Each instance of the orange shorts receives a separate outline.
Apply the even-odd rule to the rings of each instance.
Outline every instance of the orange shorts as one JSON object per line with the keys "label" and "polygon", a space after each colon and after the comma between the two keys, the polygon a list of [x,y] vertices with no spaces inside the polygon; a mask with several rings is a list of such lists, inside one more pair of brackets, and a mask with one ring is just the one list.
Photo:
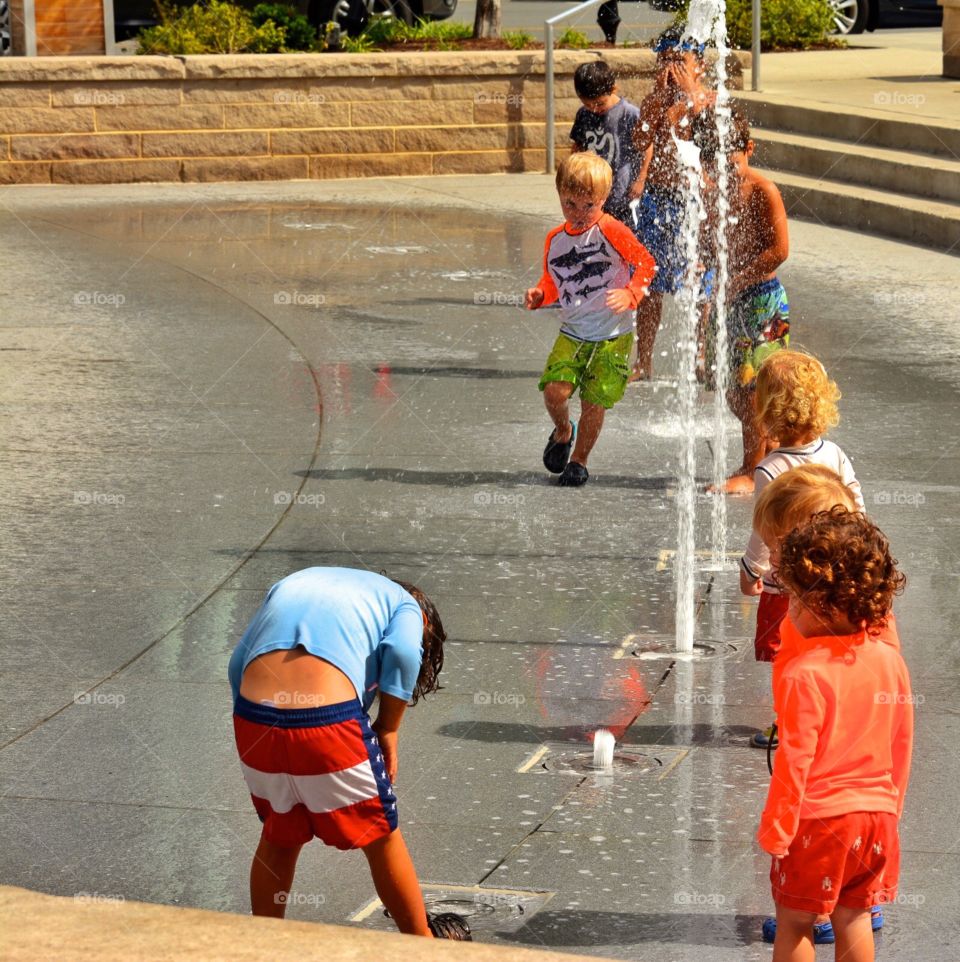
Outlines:
{"label": "orange shorts", "polygon": [[830,818],[801,820],[787,856],[773,859],[770,876],[774,901],[787,908],[828,915],[839,905],[852,909],[869,909],[874,905],[892,901],[896,896],[899,872],[900,848],[896,815],[890,813],[874,812],[855,812]]}
{"label": "orange shorts", "polygon": [[777,594],[766,591],[761,593],[758,607],[755,640],[755,657],[757,661],[773,661],[781,645],[780,626],[788,610],[789,596],[785,594]]}

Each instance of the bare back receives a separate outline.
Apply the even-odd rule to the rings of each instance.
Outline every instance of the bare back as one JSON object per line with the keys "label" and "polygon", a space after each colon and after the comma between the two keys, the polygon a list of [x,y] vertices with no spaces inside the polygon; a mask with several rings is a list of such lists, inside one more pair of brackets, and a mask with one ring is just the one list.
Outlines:
{"label": "bare back", "polygon": [[280,708],[308,708],[334,704],[355,699],[358,695],[348,677],[332,664],[309,653],[301,647],[268,652],[254,659],[244,671],[240,688],[240,695],[253,702],[268,702]]}

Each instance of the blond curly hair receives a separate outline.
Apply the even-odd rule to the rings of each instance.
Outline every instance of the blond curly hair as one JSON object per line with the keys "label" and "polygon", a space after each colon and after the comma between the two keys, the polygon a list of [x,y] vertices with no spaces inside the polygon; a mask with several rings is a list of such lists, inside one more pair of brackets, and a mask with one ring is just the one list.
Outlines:
{"label": "blond curly hair", "polygon": [[839,422],[837,403],[841,394],[835,382],[831,380],[821,362],[811,355],[798,351],[784,349],[771,354],[760,367],[756,382],[756,416],[758,422],[769,436],[783,443],[811,440]]}

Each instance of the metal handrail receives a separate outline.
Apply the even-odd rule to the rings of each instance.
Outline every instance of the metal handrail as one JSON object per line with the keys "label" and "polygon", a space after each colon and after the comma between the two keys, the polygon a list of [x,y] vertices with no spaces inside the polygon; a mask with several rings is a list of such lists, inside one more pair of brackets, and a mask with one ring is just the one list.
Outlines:
{"label": "metal handrail", "polygon": [[553,28],[554,24],[577,13],[605,2],[605,0],[585,0],[575,6],[545,21],[546,124],[546,173],[554,174],[555,158],[554,81],[554,67]]}
{"label": "metal handrail", "polygon": [[[605,0],[582,0],[584,1],[545,21],[545,57],[546,161],[546,173],[553,175],[555,166],[554,64],[553,28],[556,23],[586,9],[605,2]],[[751,86],[754,91],[760,90],[760,24],[761,0],[752,0],[752,30]]]}

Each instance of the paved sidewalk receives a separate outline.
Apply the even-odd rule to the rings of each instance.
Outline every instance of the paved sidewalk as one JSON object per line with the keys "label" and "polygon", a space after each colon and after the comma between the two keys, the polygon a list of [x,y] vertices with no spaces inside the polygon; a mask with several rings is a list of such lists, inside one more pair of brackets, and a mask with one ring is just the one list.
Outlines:
{"label": "paved sidewalk", "polygon": [[749,76],[744,78],[749,96],[785,98],[800,102],[832,106],[838,110],[926,122],[931,121],[960,128],[960,80],[942,77],[941,31],[933,28],[904,30],[883,30],[848,38],[849,50],[764,54],[761,58],[761,90],[759,94],[749,93]]}

